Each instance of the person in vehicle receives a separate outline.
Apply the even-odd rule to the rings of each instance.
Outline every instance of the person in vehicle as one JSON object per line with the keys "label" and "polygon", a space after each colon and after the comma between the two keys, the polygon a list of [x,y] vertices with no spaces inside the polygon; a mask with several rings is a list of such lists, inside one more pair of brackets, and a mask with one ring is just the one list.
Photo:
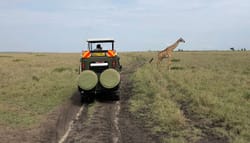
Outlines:
{"label": "person in vehicle", "polygon": [[97,44],[95,51],[99,51],[102,50],[102,46],[99,44]]}

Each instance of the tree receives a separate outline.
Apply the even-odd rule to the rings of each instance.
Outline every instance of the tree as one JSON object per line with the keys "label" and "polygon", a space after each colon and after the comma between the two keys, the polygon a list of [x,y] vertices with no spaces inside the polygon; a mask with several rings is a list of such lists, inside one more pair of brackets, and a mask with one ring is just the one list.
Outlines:
{"label": "tree", "polygon": [[233,47],[229,49],[232,51],[235,51],[234,47]]}

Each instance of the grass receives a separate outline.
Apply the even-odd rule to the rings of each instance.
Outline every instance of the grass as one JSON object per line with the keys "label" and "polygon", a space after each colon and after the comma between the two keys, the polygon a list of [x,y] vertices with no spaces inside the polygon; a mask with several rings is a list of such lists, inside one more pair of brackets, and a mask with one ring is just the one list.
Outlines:
{"label": "grass", "polygon": [[[134,88],[134,95],[130,101],[131,107],[131,111],[146,121],[148,126],[152,127],[152,131],[156,133],[165,133],[164,142],[194,142],[201,140],[205,137],[213,134],[220,138],[230,142],[249,142],[250,138],[250,104],[249,100],[250,82],[249,74],[250,60],[250,52],[179,52],[173,54],[180,62],[174,62],[169,73],[164,62],[158,70],[154,63],[145,65],[137,70],[132,77]],[[142,55],[144,59],[150,59],[153,54],[146,53]]]}
{"label": "grass", "polygon": [[[250,139],[250,121],[249,117],[250,113],[250,71],[250,52],[178,52],[174,53],[173,64],[170,73],[167,69],[166,65],[167,61],[163,61],[160,68],[157,68],[155,59],[150,65],[148,62],[153,56],[156,60],[156,52],[135,52],[133,53],[124,53],[120,54],[123,67],[123,72],[130,71],[133,85],[133,95],[130,101],[130,111],[144,121],[148,127],[152,128],[153,133],[162,135],[162,141],[172,143],[201,141],[206,137],[213,135],[218,138],[225,139],[224,142],[241,143],[247,143]],[[18,54],[11,54],[5,53],[0,55],[1,59],[0,70],[1,79],[0,86],[0,126],[21,127],[29,127],[37,124],[50,112],[71,96],[76,89],[76,82],[78,74],[79,54]],[[90,116],[94,112],[95,106],[91,106],[90,111]]]}
{"label": "grass", "polygon": [[66,71],[71,71],[72,69],[68,67],[60,67],[56,68],[52,71],[56,72],[60,72],[59,73]]}
{"label": "grass", "polygon": [[13,54],[15,53],[8,54],[0,54],[1,59],[0,70],[1,79],[0,86],[0,125],[4,126],[17,127],[29,127],[38,124],[47,114],[64,101],[69,98],[76,89],[76,81],[78,73],[75,72],[78,66],[79,62],[79,54],[73,54],[27,54],[24,53],[20,54]]}
{"label": "grass", "polygon": [[5,55],[0,55],[0,58],[11,58],[13,56]]}
{"label": "grass", "polygon": [[20,62],[25,60],[22,59],[15,59],[11,61],[15,62]]}

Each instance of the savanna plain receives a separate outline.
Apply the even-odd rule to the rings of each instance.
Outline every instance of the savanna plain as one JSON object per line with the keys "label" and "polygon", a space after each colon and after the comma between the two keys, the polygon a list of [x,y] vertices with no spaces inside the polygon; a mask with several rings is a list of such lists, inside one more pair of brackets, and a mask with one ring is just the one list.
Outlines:
{"label": "savanna plain", "polygon": [[[163,61],[158,67],[156,66],[157,52],[136,52],[120,53],[121,61],[123,68],[122,74],[126,72],[126,79],[132,84],[131,95],[128,101],[128,108],[132,115],[153,135],[157,136],[161,142],[170,143],[201,143],[205,142],[246,143],[250,142],[250,51],[243,52],[241,51],[219,51],[211,52],[175,52],[170,72],[167,69],[167,60]],[[10,134],[14,134],[21,131],[38,127],[41,122],[58,107],[68,100],[77,89],[77,82],[80,53],[0,53],[0,133],[0,137],[2,141]],[[97,103],[94,102],[91,106],[93,114]],[[154,58],[152,63],[147,62],[152,58]]]}

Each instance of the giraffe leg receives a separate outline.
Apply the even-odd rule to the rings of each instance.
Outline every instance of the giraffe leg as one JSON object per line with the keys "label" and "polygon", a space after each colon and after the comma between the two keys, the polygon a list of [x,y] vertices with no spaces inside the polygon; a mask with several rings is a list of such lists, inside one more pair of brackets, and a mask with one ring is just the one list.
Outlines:
{"label": "giraffe leg", "polygon": [[157,69],[160,70],[159,65],[160,67],[160,60],[158,60],[157,63]]}
{"label": "giraffe leg", "polygon": [[171,66],[171,58],[169,56],[168,61],[168,69],[170,72]]}
{"label": "giraffe leg", "polygon": [[162,59],[158,58],[157,63],[157,67],[158,69],[161,62],[161,60]]}

